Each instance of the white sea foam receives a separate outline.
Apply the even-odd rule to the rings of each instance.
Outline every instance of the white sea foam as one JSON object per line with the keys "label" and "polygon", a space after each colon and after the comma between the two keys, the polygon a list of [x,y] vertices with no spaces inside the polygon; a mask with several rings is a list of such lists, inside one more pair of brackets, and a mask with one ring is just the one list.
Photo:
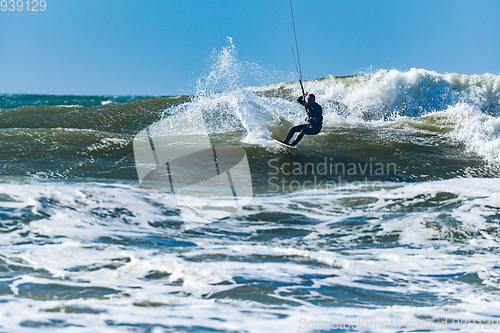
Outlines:
{"label": "white sea foam", "polygon": [[[453,180],[405,184],[386,184],[385,189],[363,192],[343,191],[327,192],[318,190],[254,198],[246,209],[234,217],[192,230],[184,230],[176,225],[180,220],[171,209],[171,196],[124,183],[76,183],[55,181],[3,182],[0,186],[2,211],[7,214],[4,219],[32,219],[21,227],[1,234],[0,258],[11,267],[11,277],[3,277],[2,282],[12,293],[4,293],[0,307],[1,326],[8,331],[30,330],[19,325],[39,325],[41,331],[54,331],[54,320],[70,325],[64,329],[73,332],[120,331],[145,323],[151,327],[199,327],[222,330],[245,330],[249,332],[300,331],[300,321],[365,320],[415,322],[424,317],[435,322],[432,330],[437,331],[437,320],[466,318],[485,319],[497,315],[495,309],[500,303],[496,290],[499,280],[497,244],[498,240],[496,213],[500,207],[500,182],[496,179],[451,179]],[[84,294],[102,292],[107,297],[89,297]]]}
{"label": "white sea foam", "polygon": [[500,118],[486,114],[480,110],[477,106],[463,103],[461,103],[446,110],[447,115],[455,122],[455,128],[450,134],[466,144],[468,148],[493,163],[500,164]]}
{"label": "white sea foam", "polygon": [[[493,163],[500,163],[499,129],[498,118],[500,114],[500,77],[491,74],[475,75],[441,74],[423,69],[412,69],[406,72],[395,70],[380,70],[374,73],[345,78],[329,77],[325,79],[305,81],[305,89],[316,96],[324,111],[324,129],[334,128],[341,124],[361,124],[370,126],[374,124],[390,126],[392,121],[404,118],[417,120],[442,115],[451,127],[450,134],[454,139],[464,142],[468,148]],[[258,87],[247,87],[249,77],[272,76],[270,72],[251,63],[238,60],[235,44],[231,44],[219,52],[213,52],[211,71],[199,81],[196,95],[191,102],[167,110],[166,114],[178,114],[177,123],[184,124],[195,113],[202,112],[209,133],[245,132],[243,143],[271,148],[273,131],[286,126],[285,133],[289,126],[304,123],[304,109],[297,103],[281,97],[279,91],[287,92],[291,98],[297,98],[301,93],[298,83],[282,83]],[[178,131],[191,134],[184,125]],[[425,130],[434,130],[429,126]]]}

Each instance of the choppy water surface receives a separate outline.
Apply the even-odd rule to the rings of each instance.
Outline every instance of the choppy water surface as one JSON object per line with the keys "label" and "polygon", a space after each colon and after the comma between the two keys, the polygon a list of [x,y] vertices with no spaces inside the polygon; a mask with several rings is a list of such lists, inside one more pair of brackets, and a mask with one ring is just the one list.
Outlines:
{"label": "choppy water surface", "polygon": [[[294,100],[300,92],[298,85],[285,82],[269,86],[245,87],[238,82],[243,74],[231,46],[221,52],[211,73],[201,81],[196,96],[146,97],[2,95],[0,133],[2,166],[0,180],[0,331],[139,332],[266,332],[423,330],[438,331],[481,331],[498,328],[499,304],[498,228],[500,208],[500,127],[499,112],[500,78],[493,75],[444,75],[420,69],[401,72],[393,70],[345,78],[332,77],[306,82],[306,87],[324,108],[324,128],[320,135],[303,138],[296,156],[276,149],[271,138],[284,138],[290,126],[303,122],[303,110]],[[201,112],[212,144],[245,148],[252,177],[254,197],[240,212],[211,223],[195,222],[187,229],[172,193],[138,186],[132,141],[139,131],[163,119],[190,119]],[[168,134],[181,140],[201,134],[181,123],[171,125]],[[183,198],[193,203],[193,209],[204,210],[195,197]]]}

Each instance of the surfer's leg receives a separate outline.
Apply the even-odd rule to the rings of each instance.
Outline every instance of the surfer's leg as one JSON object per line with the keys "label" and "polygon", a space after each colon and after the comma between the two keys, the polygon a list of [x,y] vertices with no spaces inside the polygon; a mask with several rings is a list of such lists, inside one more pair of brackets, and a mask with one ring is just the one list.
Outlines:
{"label": "surfer's leg", "polygon": [[288,134],[286,139],[283,141],[285,144],[289,144],[289,142],[295,133],[301,131],[305,130],[307,127],[307,125],[299,125],[291,128]]}
{"label": "surfer's leg", "polygon": [[292,146],[296,146],[300,141],[306,133],[307,129],[305,129],[301,131],[294,142],[290,145]]}
{"label": "surfer's leg", "polygon": [[295,146],[298,144],[305,134],[311,135],[315,135],[318,134],[321,129],[322,128],[310,127],[306,125],[302,125],[305,126],[307,126],[306,127],[302,129],[295,141],[290,145]]}

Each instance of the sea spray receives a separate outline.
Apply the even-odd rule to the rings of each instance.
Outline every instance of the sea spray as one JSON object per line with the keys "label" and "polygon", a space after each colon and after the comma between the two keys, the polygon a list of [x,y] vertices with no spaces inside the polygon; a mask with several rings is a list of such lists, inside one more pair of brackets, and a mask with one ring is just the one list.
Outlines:
{"label": "sea spray", "polygon": [[245,89],[252,82],[271,82],[281,76],[278,72],[269,70],[254,62],[239,60],[236,48],[231,37],[227,37],[229,44],[220,51],[214,50],[210,58],[211,64],[209,73],[201,77],[197,82],[196,93],[191,102],[184,106],[184,111],[188,114],[193,110],[202,111],[209,134],[233,132],[245,130],[247,134],[242,141],[249,144],[269,145],[272,140],[271,133],[267,127],[279,124],[279,110],[274,106],[278,101],[257,96],[256,94]]}

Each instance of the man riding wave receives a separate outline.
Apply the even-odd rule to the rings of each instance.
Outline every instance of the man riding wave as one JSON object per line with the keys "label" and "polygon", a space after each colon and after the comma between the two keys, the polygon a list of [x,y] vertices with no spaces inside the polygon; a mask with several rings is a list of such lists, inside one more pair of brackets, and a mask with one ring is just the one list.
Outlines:
{"label": "man riding wave", "polygon": [[[289,132],[286,139],[284,141],[285,144],[289,144],[289,142],[293,136],[296,132],[300,132],[296,139],[290,146],[295,146],[298,144],[305,134],[310,135],[316,135],[321,131],[323,118],[322,113],[322,108],[319,104],[315,102],[315,95],[311,94],[305,93],[305,95],[299,97],[297,101],[302,105],[305,106],[308,117],[306,118],[307,124],[300,125],[292,127]],[[307,102],[305,101],[305,97],[307,97]]]}

